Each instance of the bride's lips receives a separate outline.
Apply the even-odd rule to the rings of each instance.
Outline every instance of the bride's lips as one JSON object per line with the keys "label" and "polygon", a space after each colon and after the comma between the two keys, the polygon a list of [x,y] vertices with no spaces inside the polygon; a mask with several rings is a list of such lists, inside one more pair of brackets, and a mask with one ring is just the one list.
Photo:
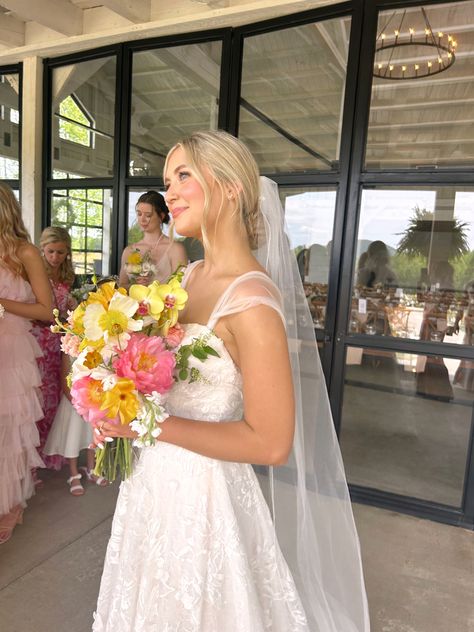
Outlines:
{"label": "bride's lips", "polygon": [[186,207],[176,207],[171,210],[171,213],[174,220],[181,214],[186,210]]}

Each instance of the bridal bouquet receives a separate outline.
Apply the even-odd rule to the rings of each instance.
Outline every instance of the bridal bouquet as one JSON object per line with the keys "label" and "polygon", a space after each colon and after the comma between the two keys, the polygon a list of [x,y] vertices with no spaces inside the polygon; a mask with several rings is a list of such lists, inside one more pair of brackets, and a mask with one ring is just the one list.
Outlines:
{"label": "bridal bouquet", "polygon": [[132,283],[136,281],[138,277],[153,277],[156,272],[156,266],[149,251],[143,253],[138,249],[134,249],[128,256],[125,265],[125,269],[129,278]]}
{"label": "bridal bouquet", "polygon": [[142,447],[152,445],[161,431],[158,424],[168,417],[161,398],[172,388],[178,347],[185,333],[177,322],[179,311],[183,309],[187,299],[187,293],[181,286],[182,272],[178,270],[166,283],[153,282],[150,286],[132,285],[128,291],[117,287],[114,281],[103,283],[70,313],[65,324],[59,320],[59,315],[55,309],[56,325],[51,326],[54,333],[63,333],[61,345],[63,351],[74,359],[69,377],[72,404],[81,416],[96,429],[103,420],[130,426],[139,434],[134,441],[124,438],[110,439],[97,453],[95,473],[113,482],[119,469],[125,479],[130,474],[132,465],[132,445]]}

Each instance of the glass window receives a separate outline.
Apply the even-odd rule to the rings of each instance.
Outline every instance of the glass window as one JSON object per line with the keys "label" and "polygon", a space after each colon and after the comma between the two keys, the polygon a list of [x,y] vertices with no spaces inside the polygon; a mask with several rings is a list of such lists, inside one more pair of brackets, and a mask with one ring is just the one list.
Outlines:
{"label": "glass window", "polygon": [[375,61],[366,156],[366,167],[377,169],[472,165],[474,161],[474,135],[473,128],[474,86],[472,79],[472,56],[474,52],[474,0],[397,9],[381,12],[378,23]]}
{"label": "glass window", "polygon": [[52,192],[52,201],[51,224],[65,227],[70,233],[72,241],[73,261],[76,274],[87,274],[108,275],[110,271],[111,232],[112,194],[111,189],[75,189],[61,190],[57,189]]}
{"label": "glass window", "polygon": [[0,154],[0,179],[5,179],[14,180],[19,179],[20,172],[19,153],[19,78],[18,74],[1,74],[0,79],[0,136],[2,140]]}
{"label": "glass window", "polygon": [[281,188],[280,193],[285,211],[285,218],[288,229],[291,245],[294,250],[307,297],[315,328],[324,329],[325,324],[330,260],[336,199],[337,190],[329,188],[311,189],[295,189]]}
{"label": "glass window", "polygon": [[338,163],[350,25],[350,18],[339,18],[245,38],[244,48],[240,112],[239,137],[249,146],[263,173],[288,172],[310,170],[338,170]]}
{"label": "glass window", "polygon": [[461,344],[473,344],[472,320],[474,313],[474,189],[458,187],[378,187],[364,190],[362,195],[352,299],[352,310],[349,329],[355,333],[374,334]]}
{"label": "glass window", "polygon": [[474,398],[474,362],[463,360],[350,347],[347,350],[341,437],[341,447],[349,481],[354,484],[459,507],[461,504]]}
{"label": "glass window", "polygon": [[107,57],[82,62],[53,69],[52,86],[52,154],[53,178],[112,177],[114,170],[115,79],[116,69],[116,58]]}
{"label": "glass window", "polygon": [[87,147],[91,147],[91,141],[92,135],[90,129],[92,126],[92,119],[87,115],[84,107],[78,102],[77,97],[68,96],[60,103],[59,110],[59,134],[60,138],[83,145]]}
{"label": "glass window", "polygon": [[132,176],[161,176],[167,152],[181,137],[202,129],[216,129],[218,118],[218,102],[220,82],[221,41],[203,43],[137,52],[133,57],[131,116],[131,135],[129,173]]}

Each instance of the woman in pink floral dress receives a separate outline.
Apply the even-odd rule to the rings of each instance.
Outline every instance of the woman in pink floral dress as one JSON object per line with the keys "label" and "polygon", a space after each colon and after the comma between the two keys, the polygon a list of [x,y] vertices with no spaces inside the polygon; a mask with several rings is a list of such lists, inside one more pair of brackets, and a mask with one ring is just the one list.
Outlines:
{"label": "woman in pink floral dress", "polygon": [[[61,455],[44,455],[43,450],[58,407],[61,395],[61,360],[60,337],[50,331],[50,322],[35,321],[32,332],[39,344],[43,353],[43,357],[38,362],[42,378],[41,393],[42,391],[44,417],[37,424],[40,437],[39,452],[47,468],[56,470],[60,470],[66,461]],[[71,237],[63,227],[48,227],[43,232],[40,239],[40,247],[53,292],[53,307],[58,309],[61,318],[66,318],[68,310],[73,309],[76,303],[70,292],[74,279],[74,274],[71,255]]]}

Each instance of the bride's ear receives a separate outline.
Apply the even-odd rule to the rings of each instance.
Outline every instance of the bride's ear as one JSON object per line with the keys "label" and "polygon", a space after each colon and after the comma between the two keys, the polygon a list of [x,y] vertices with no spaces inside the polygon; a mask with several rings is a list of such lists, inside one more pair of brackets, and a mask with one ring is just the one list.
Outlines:
{"label": "bride's ear", "polygon": [[225,193],[228,200],[232,200],[237,198],[241,192],[242,190],[242,186],[240,182],[233,182],[235,183],[230,183],[225,186]]}

